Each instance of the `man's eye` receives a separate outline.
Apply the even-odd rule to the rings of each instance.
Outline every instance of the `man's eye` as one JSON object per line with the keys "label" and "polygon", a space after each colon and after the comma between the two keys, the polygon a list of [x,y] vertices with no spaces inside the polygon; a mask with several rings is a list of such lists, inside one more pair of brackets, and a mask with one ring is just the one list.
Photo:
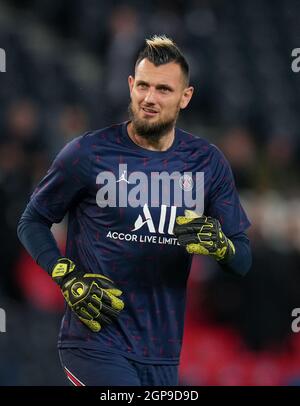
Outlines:
{"label": "man's eye", "polygon": [[147,85],[145,84],[138,84],[138,88],[142,89],[146,89],[147,87]]}
{"label": "man's eye", "polygon": [[161,92],[166,93],[170,91],[170,89],[165,87],[161,87],[160,90]]}

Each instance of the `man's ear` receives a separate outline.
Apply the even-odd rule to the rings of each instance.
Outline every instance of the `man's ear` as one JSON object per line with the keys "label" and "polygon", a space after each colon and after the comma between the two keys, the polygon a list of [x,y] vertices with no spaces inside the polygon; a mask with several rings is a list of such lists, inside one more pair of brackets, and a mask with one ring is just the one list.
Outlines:
{"label": "man's ear", "polygon": [[128,78],[128,82],[130,93],[131,93],[133,88],[134,82],[134,77],[130,75]]}
{"label": "man's ear", "polygon": [[185,88],[181,99],[180,106],[181,109],[185,109],[188,105],[192,97],[194,91],[194,87],[190,86],[186,88]]}

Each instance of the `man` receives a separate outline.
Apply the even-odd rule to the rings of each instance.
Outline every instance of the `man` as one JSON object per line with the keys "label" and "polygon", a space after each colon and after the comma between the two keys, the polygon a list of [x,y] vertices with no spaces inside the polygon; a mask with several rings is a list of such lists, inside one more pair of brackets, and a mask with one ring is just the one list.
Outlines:
{"label": "man", "polygon": [[[135,75],[129,77],[131,101],[129,108],[130,121],[85,134],[69,143],[58,155],[47,174],[35,191],[20,221],[18,232],[20,239],[32,256],[49,274],[61,288],[67,303],[59,339],[59,349],[62,364],[68,378],[75,385],[177,385],[178,367],[183,331],[186,285],[193,253],[213,256],[225,271],[242,275],[248,271],[251,261],[249,242],[244,232],[250,224],[240,204],[229,165],[220,151],[208,142],[174,127],[179,111],[188,106],[194,90],[189,84],[189,66],[177,46],[165,36],[155,36],[146,42],[136,61]],[[69,213],[66,258],[62,258],[50,231],[51,224],[62,220],[66,213]]]}

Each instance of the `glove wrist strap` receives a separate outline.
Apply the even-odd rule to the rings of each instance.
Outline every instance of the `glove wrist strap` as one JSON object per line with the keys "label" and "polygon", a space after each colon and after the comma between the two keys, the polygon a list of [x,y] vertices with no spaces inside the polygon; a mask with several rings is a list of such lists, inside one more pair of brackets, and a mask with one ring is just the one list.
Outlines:
{"label": "glove wrist strap", "polygon": [[60,258],[57,262],[52,271],[51,275],[54,281],[55,281],[60,287],[65,277],[75,270],[75,265],[70,259],[66,258]]}

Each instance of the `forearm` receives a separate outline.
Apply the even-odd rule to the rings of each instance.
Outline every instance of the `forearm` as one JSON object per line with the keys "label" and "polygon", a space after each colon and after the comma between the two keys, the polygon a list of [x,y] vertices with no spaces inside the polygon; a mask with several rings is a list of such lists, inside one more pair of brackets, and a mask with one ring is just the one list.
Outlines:
{"label": "forearm", "polygon": [[52,224],[44,217],[40,215],[30,202],[24,212],[19,222],[17,232],[19,239],[28,252],[37,263],[50,274],[56,262],[62,256],[56,242],[50,229]]}
{"label": "forearm", "polygon": [[228,261],[219,262],[223,270],[226,272],[240,276],[243,276],[249,271],[252,264],[252,257],[250,243],[246,233],[242,233],[237,236],[230,238],[235,247],[235,255]]}

